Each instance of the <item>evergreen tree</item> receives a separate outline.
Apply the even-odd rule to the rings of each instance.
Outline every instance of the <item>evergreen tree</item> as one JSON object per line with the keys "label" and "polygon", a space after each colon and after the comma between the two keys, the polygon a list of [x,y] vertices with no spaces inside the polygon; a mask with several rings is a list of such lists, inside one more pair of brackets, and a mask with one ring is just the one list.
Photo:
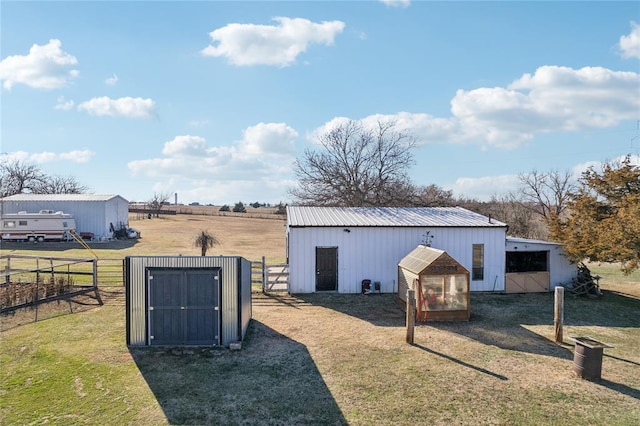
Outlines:
{"label": "evergreen tree", "polygon": [[585,259],[601,262],[620,262],[622,271],[629,273],[640,267],[640,167],[631,163],[631,159],[628,155],[622,162],[609,162],[604,164],[600,172],[590,168],[582,174],[579,188],[572,196],[568,206],[569,214],[567,218],[554,217],[551,221],[550,231],[553,238],[563,242],[565,250],[571,259],[577,262]]}

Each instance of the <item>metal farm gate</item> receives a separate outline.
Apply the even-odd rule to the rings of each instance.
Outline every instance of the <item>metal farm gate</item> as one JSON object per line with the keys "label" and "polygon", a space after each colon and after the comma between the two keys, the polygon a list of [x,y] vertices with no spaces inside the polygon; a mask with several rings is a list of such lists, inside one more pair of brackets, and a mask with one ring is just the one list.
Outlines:
{"label": "metal farm gate", "polygon": [[255,261],[251,262],[252,274],[252,284],[258,284],[263,292],[289,292],[289,268],[288,264],[279,264],[267,265],[264,255],[260,261]]}

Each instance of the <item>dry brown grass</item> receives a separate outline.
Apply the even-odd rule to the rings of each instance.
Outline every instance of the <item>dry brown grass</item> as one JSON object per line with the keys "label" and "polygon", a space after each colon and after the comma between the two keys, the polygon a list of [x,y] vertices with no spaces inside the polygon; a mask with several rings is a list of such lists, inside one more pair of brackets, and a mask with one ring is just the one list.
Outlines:
{"label": "dry brown grass", "polygon": [[194,244],[195,239],[202,229],[209,231],[219,239],[220,245],[215,246],[206,253],[210,255],[233,255],[242,256],[250,260],[258,260],[265,255],[270,262],[283,262],[285,257],[285,222],[283,218],[275,219],[262,219],[249,217],[194,215],[180,215],[170,216],[166,215],[159,218],[137,220],[131,216],[129,225],[141,231],[142,238],[132,248],[136,254],[193,255],[200,255],[200,250]]}
{"label": "dry brown grass", "polygon": [[[228,255],[241,256],[253,261],[259,260],[265,255],[268,263],[282,263],[285,259],[285,219],[273,214],[270,219],[253,218],[248,216],[189,215],[162,215],[158,218],[147,219],[135,214],[130,214],[130,226],[142,232],[139,240],[128,240],[104,242],[95,241],[88,244],[100,258],[121,258],[132,255],[200,255],[200,249],[194,245],[194,241],[201,230],[208,230],[217,237],[221,244],[214,247],[208,251],[207,255]],[[12,253],[44,256],[93,257],[92,253],[84,249],[76,242],[15,243],[3,242],[0,254],[8,254]]]}

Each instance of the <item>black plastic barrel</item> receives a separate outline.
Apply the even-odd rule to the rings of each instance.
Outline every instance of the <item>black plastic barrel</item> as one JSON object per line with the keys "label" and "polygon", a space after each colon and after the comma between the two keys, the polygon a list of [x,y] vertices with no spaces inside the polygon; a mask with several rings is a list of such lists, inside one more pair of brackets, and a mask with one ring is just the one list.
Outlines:
{"label": "black plastic barrel", "polygon": [[362,288],[361,287],[362,294],[368,293],[370,292],[371,280],[369,279],[364,279],[361,284]]}

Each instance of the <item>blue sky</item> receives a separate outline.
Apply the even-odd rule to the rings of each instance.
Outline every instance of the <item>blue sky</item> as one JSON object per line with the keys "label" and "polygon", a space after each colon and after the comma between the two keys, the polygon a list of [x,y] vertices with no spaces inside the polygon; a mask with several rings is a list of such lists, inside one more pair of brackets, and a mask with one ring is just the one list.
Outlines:
{"label": "blue sky", "polygon": [[119,194],[131,201],[147,201],[156,193],[177,193],[181,203],[288,202],[287,189],[295,184],[291,163],[314,144],[314,135],[347,118],[370,122],[390,118],[418,140],[411,177],[417,185],[437,184],[457,195],[483,199],[517,189],[517,173],[556,170],[579,174],[585,167],[633,153],[636,163],[640,152],[640,2],[608,2],[262,1],[160,2],[47,2],[1,1],[0,6],[1,153],[37,164],[48,174],[75,177],[95,194]]}

